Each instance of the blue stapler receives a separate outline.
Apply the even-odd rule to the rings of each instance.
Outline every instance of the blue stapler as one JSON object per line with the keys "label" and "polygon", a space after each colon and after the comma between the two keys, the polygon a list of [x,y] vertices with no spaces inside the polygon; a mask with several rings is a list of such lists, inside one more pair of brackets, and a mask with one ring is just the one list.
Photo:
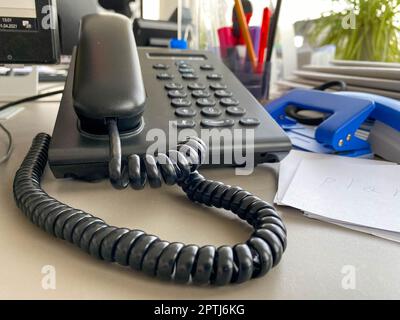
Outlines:
{"label": "blue stapler", "polygon": [[[337,93],[331,93],[314,90],[295,89],[278,99],[268,104],[265,108],[287,133],[291,139],[294,147],[302,150],[319,153],[334,154],[355,157],[367,157],[376,154],[387,160],[400,163],[400,102],[392,99],[370,94],[346,91]],[[323,118],[318,125],[308,125],[293,116],[288,111],[291,107],[304,111],[310,111],[322,113]]]}

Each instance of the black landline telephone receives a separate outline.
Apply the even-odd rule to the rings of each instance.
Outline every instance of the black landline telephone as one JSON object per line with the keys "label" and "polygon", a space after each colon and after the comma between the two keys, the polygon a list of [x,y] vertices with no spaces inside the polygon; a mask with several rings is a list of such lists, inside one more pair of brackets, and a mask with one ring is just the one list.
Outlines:
{"label": "black landline telephone", "polygon": [[[188,138],[172,150],[154,155],[145,154],[144,131],[157,125],[164,129],[171,110],[176,112],[196,103],[202,115],[174,119],[180,127],[211,128],[256,127],[256,152],[260,155],[259,160],[277,160],[289,151],[290,145],[286,137],[250,95],[219,61],[204,53],[137,49],[130,20],[117,14],[89,15],[82,20],[80,43],[74,55],[53,137],[43,133],[36,136],[31,148],[16,175],[14,182],[14,196],[17,204],[32,222],[54,236],[69,241],[97,258],[127,266],[164,280],[173,280],[184,283],[226,285],[230,283],[241,283],[264,275],[279,262],[286,247],[286,229],[279,215],[271,205],[238,187],[227,186],[220,182],[206,180],[197,170],[204,160],[208,147],[200,138]],[[247,242],[233,247],[198,246],[167,242],[141,231],[115,227],[92,215],[59,202],[41,189],[40,182],[49,157],[52,172],[59,178],[70,177],[92,180],[108,176],[114,187],[121,189],[130,185],[135,189],[143,189],[147,181],[153,187],[160,187],[163,180],[168,185],[178,184],[193,202],[229,210],[254,227],[254,232]],[[215,90],[213,97],[199,80],[208,81],[211,90]],[[218,114],[217,102],[226,109],[224,117]],[[236,100],[225,85],[230,86],[241,101]],[[184,87],[191,91],[192,99],[188,98]],[[247,111],[236,104],[248,106]],[[225,76],[225,84],[220,79]]]}

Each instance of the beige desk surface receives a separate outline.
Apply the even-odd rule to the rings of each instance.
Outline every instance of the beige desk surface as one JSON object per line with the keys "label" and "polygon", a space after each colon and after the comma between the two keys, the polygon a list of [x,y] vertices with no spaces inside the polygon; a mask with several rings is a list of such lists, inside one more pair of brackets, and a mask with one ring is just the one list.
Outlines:
{"label": "beige desk surface", "polygon": [[[33,136],[40,132],[52,132],[59,104],[52,102],[39,102],[26,105],[26,110],[4,123],[13,133],[16,145],[12,157],[6,164],[0,165],[0,299],[47,299],[249,299],[354,299],[358,298],[377,299],[400,299],[400,248],[398,244],[324,223],[307,219],[295,209],[279,208],[288,229],[289,245],[281,264],[266,277],[242,285],[222,288],[201,288],[163,283],[128,269],[96,260],[73,246],[50,236],[30,223],[15,206],[12,195],[12,184],[14,175],[31,143]],[[117,226],[140,228],[170,241],[180,241],[202,245],[211,244],[217,245],[232,244],[246,240],[250,232],[246,225],[220,211],[194,205],[175,187],[137,192],[132,190],[114,191],[107,182],[94,184],[72,181],[57,181],[48,170],[44,178],[43,187],[49,194],[66,203],[94,214]],[[233,169],[209,170],[202,171],[207,177],[242,187],[271,202],[276,191],[276,169],[266,166],[257,168],[253,176],[245,177],[235,176]],[[47,265],[54,266],[56,271],[56,290],[43,290],[41,284],[43,275],[40,270]],[[343,267],[348,265],[356,268],[356,287],[353,291],[342,289]],[[5,150],[3,136],[0,140],[1,153]]]}

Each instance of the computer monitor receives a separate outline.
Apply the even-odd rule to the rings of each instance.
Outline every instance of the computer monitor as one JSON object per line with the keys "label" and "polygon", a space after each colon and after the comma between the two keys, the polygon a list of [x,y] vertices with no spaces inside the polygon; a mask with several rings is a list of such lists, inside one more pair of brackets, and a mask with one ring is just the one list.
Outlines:
{"label": "computer monitor", "polygon": [[0,64],[51,64],[59,62],[59,34],[57,18],[57,12],[55,0],[0,0]]}

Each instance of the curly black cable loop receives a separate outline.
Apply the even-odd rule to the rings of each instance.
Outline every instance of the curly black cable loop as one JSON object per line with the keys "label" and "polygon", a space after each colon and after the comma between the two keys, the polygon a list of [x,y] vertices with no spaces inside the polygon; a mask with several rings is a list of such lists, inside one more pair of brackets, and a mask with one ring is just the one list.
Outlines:
{"label": "curly black cable loop", "polygon": [[[191,200],[209,206],[230,210],[254,227],[254,232],[246,243],[223,247],[187,245],[180,243],[170,243],[140,230],[132,230],[110,226],[101,219],[83,211],[72,208],[51,197],[41,189],[40,182],[47,163],[48,150],[51,139],[49,135],[42,133],[35,137],[31,148],[16,175],[13,188],[15,200],[18,206],[31,221],[52,235],[70,242],[97,258],[127,266],[163,280],[173,280],[180,283],[192,283],[201,285],[210,284],[221,286],[231,283],[240,283],[263,276],[278,264],[286,247],[286,229],[280,217],[271,205],[237,187],[227,186],[220,182],[208,181],[196,171],[204,155],[205,147],[202,142],[196,139],[190,139],[185,143],[180,145],[177,151],[154,158],[142,158],[132,155],[129,160],[127,176],[133,188],[142,188],[146,179],[154,186],[158,186],[161,178],[168,184],[177,183]],[[114,181],[117,187],[126,186],[118,181]],[[121,176],[123,171],[121,163]]]}

